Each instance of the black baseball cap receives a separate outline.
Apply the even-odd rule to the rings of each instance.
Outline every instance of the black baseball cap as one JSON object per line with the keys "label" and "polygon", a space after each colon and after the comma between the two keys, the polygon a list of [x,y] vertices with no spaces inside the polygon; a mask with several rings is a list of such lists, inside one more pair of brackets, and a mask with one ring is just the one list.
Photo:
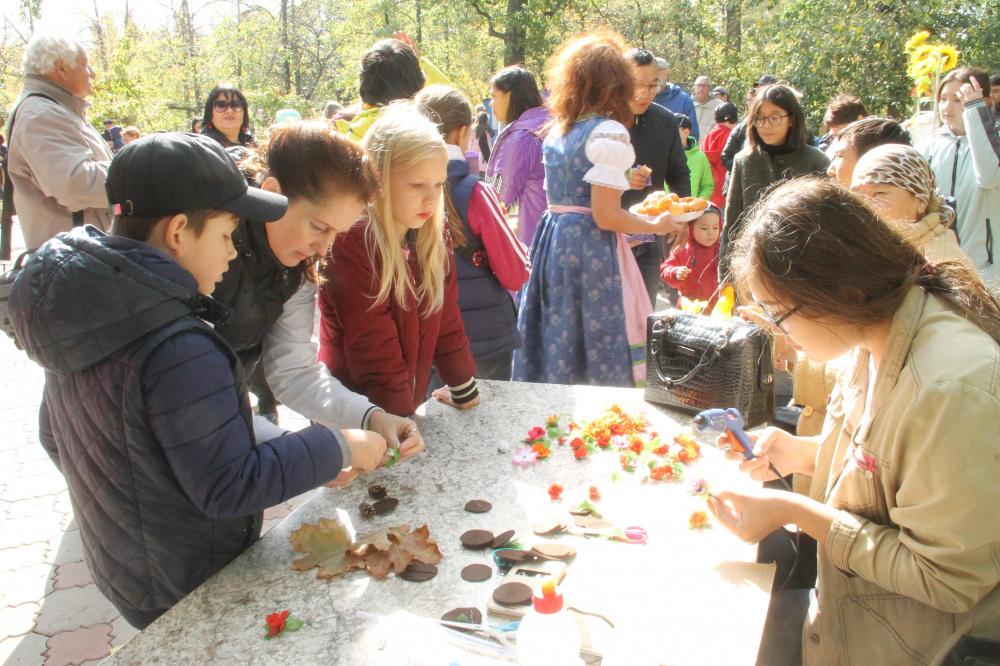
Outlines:
{"label": "black baseball cap", "polygon": [[778,81],[774,76],[770,75],[763,75],[757,82],[753,83],[753,87],[757,87],[774,84],[778,82]]}
{"label": "black baseball cap", "polygon": [[105,183],[109,201],[115,214],[158,218],[194,209],[215,208],[255,221],[270,222],[282,219],[287,209],[287,197],[250,187],[233,159],[218,142],[204,135],[190,133],[166,132],[150,134],[130,143],[118,152],[111,162]]}
{"label": "black baseball cap", "polygon": [[680,113],[675,112],[674,115],[676,121],[679,128],[691,130],[693,126],[691,120],[687,115]]}

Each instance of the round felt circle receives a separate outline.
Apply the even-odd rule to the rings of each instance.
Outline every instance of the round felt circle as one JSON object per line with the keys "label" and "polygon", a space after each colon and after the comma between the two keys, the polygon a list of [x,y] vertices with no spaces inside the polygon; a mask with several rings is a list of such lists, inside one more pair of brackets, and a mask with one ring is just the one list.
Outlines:
{"label": "round felt circle", "polygon": [[547,535],[565,531],[568,527],[568,523],[564,520],[560,518],[549,518],[535,523],[532,527],[534,533],[538,535]]}
{"label": "round felt circle", "polygon": [[562,560],[568,559],[574,557],[577,552],[573,547],[565,544],[557,543],[543,543],[533,546],[531,550],[536,554],[547,559]]}
{"label": "round felt circle", "polygon": [[603,519],[596,518],[587,514],[586,516],[578,516],[573,519],[576,525],[582,528],[596,530],[609,528],[613,526],[613,524]]}
{"label": "round felt circle", "polygon": [[384,515],[393,511],[399,503],[398,499],[390,497],[387,497],[374,503],[374,508],[377,515]]}
{"label": "round felt circle", "polygon": [[478,563],[468,565],[462,569],[461,575],[464,580],[471,582],[479,582],[492,578],[493,573],[493,569],[487,565]]}
{"label": "round felt circle", "polygon": [[577,516],[589,515],[591,513],[590,509],[585,508],[578,505],[573,507],[568,510],[570,514]]}
{"label": "round felt circle", "polygon": [[482,549],[492,545],[494,537],[493,533],[487,530],[473,529],[462,534],[460,538],[462,543],[466,548],[473,549]]}
{"label": "round felt circle", "polygon": [[486,513],[492,509],[492,504],[485,500],[470,500],[465,506],[466,511],[474,513]]}
{"label": "round felt circle", "polygon": [[477,625],[482,623],[483,617],[481,612],[478,608],[472,607],[462,607],[453,609],[443,614],[440,620],[452,622],[464,622]]}
{"label": "round felt circle", "polygon": [[513,562],[526,562],[535,560],[538,557],[532,552],[527,550],[509,549],[500,549],[496,551],[496,555],[501,558]]}
{"label": "round felt circle", "polygon": [[437,575],[438,569],[436,565],[415,561],[410,563],[398,577],[411,582],[420,582],[428,580]]}
{"label": "round felt circle", "polygon": [[496,535],[493,541],[492,546],[494,548],[500,548],[509,541],[515,536],[515,530],[509,530],[497,535]]}
{"label": "round felt circle", "polygon": [[493,593],[493,599],[499,604],[506,606],[510,606],[525,605],[531,602],[532,594],[532,588],[524,583],[516,582],[507,582],[497,587]]}

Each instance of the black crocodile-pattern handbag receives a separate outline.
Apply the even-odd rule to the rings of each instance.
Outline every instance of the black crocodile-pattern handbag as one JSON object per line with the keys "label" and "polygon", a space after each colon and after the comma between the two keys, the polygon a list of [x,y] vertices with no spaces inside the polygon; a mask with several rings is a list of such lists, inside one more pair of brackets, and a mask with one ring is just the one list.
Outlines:
{"label": "black crocodile-pattern handbag", "polygon": [[771,335],[758,327],[740,319],[722,320],[674,309],[649,315],[647,322],[647,372],[644,397],[647,401],[694,413],[711,408],[738,408],[743,415],[746,428],[764,424],[775,415],[774,372]]}

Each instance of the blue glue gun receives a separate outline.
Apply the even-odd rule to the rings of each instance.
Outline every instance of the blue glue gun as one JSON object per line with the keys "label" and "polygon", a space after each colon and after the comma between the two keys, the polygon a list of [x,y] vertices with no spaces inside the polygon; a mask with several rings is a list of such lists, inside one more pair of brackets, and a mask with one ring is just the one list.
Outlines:
{"label": "blue glue gun", "polygon": [[739,410],[735,408],[723,409],[716,408],[702,411],[693,418],[693,425],[700,432],[709,432],[724,433],[728,436],[731,449],[741,453],[747,461],[755,458],[753,451],[753,442],[743,429],[744,420]]}

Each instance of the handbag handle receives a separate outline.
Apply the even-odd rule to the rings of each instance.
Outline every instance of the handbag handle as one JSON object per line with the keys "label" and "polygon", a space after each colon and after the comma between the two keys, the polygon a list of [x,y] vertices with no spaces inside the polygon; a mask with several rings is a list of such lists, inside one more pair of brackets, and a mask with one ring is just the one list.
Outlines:
{"label": "handbag handle", "polygon": [[[678,379],[674,379],[669,377],[663,377],[664,383],[668,385],[682,385],[691,380],[701,369],[710,365],[718,358],[719,352],[727,346],[729,341],[728,335],[720,331],[719,335],[713,340],[709,342],[701,357],[695,367],[682,377]],[[652,333],[657,334],[662,333],[666,328],[667,322],[664,318],[653,323],[652,328]],[[674,320],[671,318],[668,322],[672,324]],[[711,358],[707,358],[711,352]]]}

